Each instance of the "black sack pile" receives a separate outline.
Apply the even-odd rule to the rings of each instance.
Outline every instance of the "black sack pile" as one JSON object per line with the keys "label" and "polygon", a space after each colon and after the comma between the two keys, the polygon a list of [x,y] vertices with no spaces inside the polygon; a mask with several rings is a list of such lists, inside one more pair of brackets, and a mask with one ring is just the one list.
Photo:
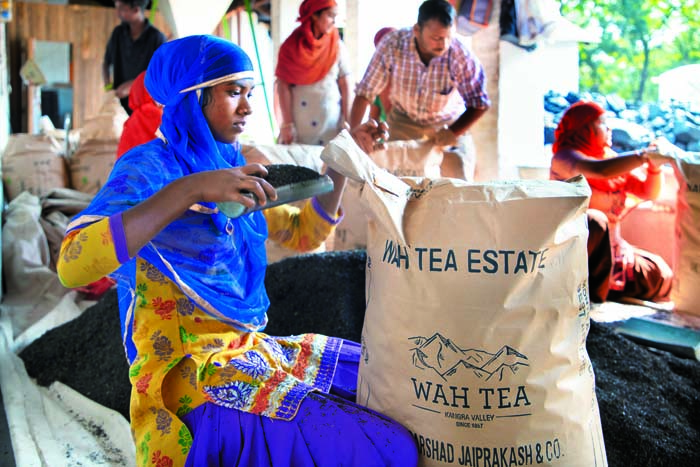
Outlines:
{"label": "black sack pile", "polygon": [[[615,333],[611,325],[592,322],[586,346],[596,374],[596,387],[609,466],[696,467],[700,454],[700,362],[679,358],[669,353],[647,348]],[[312,331],[359,341],[364,315],[364,271],[366,256],[364,249],[347,252],[330,252],[290,257],[269,266],[266,281],[271,302],[267,332],[273,335],[289,335]],[[99,302],[73,321],[50,331],[30,345],[20,354],[30,375],[45,387],[57,379],[98,403],[119,412],[127,419],[130,390],[127,365],[121,340],[116,292],[110,290]]]}

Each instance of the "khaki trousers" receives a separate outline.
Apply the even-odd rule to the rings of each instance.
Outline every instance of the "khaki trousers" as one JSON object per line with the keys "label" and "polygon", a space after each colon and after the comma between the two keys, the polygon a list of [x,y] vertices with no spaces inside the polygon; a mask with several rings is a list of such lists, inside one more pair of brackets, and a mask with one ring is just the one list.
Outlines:
{"label": "khaki trousers", "polygon": [[[471,134],[468,132],[458,137],[456,146],[443,148],[443,161],[441,165],[441,176],[446,177],[457,178],[469,181],[474,181],[476,159],[476,151]],[[417,140],[425,138],[431,139],[444,125],[424,126],[417,123],[404,114],[393,108],[386,119],[389,126],[389,140]]]}

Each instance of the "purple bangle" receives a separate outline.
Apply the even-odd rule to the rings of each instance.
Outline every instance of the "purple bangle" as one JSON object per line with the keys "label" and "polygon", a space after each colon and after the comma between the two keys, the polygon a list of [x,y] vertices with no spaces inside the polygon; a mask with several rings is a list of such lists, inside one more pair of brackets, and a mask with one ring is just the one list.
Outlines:
{"label": "purple bangle", "polygon": [[320,205],[316,197],[312,198],[312,205],[320,217],[326,221],[330,224],[335,226],[341,222],[344,217],[344,214],[342,214],[336,219],[334,219],[328,215],[325,211]]}
{"label": "purple bangle", "polygon": [[126,238],[123,226],[121,213],[117,213],[109,217],[109,227],[113,240],[117,259],[121,265],[122,264],[130,260],[128,253]]}

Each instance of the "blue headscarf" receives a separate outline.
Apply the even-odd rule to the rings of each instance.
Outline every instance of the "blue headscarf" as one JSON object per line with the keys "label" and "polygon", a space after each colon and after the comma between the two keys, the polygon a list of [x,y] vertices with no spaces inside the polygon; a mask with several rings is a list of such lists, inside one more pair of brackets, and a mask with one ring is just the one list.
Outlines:
{"label": "blue headscarf", "polygon": [[[152,58],[146,72],[145,85],[155,101],[165,105],[160,130],[166,141],[156,140],[132,149],[117,161],[107,182],[97,194],[88,208],[74,218],[68,227],[69,231],[121,212],[145,200],[172,181],[192,173],[245,165],[238,143],[226,144],[215,140],[202,112],[199,100],[202,89],[224,82],[253,77],[252,63],[243,50],[231,42],[212,36],[190,36],[162,44]],[[191,313],[193,303],[209,314],[242,330],[258,330],[264,328],[269,301],[264,286],[266,259],[264,242],[267,236],[267,227],[263,214],[256,212],[231,220],[217,211],[214,203],[199,203],[169,225],[136,254],[152,266],[146,272],[150,280],[159,281],[166,277],[173,281],[189,299],[177,304],[178,313]],[[118,282],[124,341],[129,360],[133,361],[137,353],[131,338],[134,307],[140,298],[135,281],[136,261],[135,257],[122,264],[111,276]]]}

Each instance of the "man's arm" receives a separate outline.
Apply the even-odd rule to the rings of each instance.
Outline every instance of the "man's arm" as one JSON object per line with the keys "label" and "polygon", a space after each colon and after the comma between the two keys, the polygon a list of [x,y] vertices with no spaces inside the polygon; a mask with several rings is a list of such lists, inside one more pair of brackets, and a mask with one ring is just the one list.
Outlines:
{"label": "man's arm", "polygon": [[451,125],[449,127],[440,129],[436,134],[434,140],[435,144],[439,146],[452,146],[457,144],[457,138],[468,131],[474,123],[486,113],[489,107],[483,108],[469,108]]}
{"label": "man's arm", "polygon": [[349,124],[351,128],[355,128],[361,124],[365,119],[368,109],[372,103],[373,99],[385,89],[389,82],[389,74],[392,49],[387,41],[383,41],[375,51],[366,69],[363,77],[355,89],[355,97],[350,111]]}
{"label": "man's arm", "polygon": [[457,137],[467,132],[476,121],[483,116],[490,107],[491,103],[486,90],[486,77],[483,67],[476,56],[475,56],[460,43],[457,41],[457,45],[452,59],[449,64],[454,68],[457,78],[457,88],[467,110],[454,122],[450,125],[449,130],[453,132]]}
{"label": "man's arm", "polygon": [[469,108],[454,122],[449,126],[449,130],[453,132],[457,137],[467,132],[475,122],[479,119],[488,111],[489,107],[483,108]]}
{"label": "man's arm", "polygon": [[116,34],[119,27],[115,27],[112,32],[108,41],[105,48],[102,65],[102,75],[103,83],[105,87],[113,83],[113,79],[111,70],[114,60],[114,50],[116,39]]}
{"label": "man's arm", "polygon": [[350,113],[350,119],[349,123],[351,128],[355,128],[361,124],[365,117],[367,110],[371,103],[368,99],[360,95],[356,95],[353,101],[352,107]]}
{"label": "man's arm", "polygon": [[350,99],[351,95],[350,80],[347,78],[351,75],[345,75],[338,78],[337,82],[341,99],[340,103],[341,111],[341,118],[343,122],[347,121],[350,117]]}
{"label": "man's arm", "polygon": [[105,87],[111,84],[112,83],[110,69],[110,65],[105,61],[103,61],[102,66],[102,75],[103,83]]}
{"label": "man's arm", "polygon": [[275,99],[278,105],[281,121],[279,122],[280,132],[278,139],[278,144],[292,144],[296,139],[296,130],[294,124],[294,120],[292,108],[292,96],[291,85],[278,77],[275,82],[274,90],[275,94]]}

